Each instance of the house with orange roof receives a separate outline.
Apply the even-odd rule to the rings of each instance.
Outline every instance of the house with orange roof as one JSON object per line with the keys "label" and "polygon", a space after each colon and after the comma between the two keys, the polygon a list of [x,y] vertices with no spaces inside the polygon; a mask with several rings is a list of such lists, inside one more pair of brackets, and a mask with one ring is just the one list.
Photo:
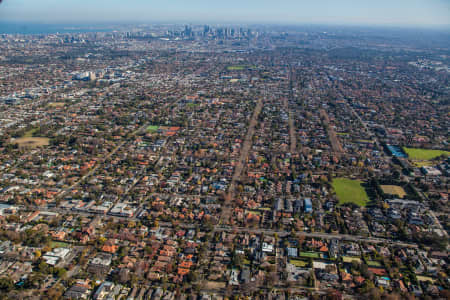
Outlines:
{"label": "house with orange roof", "polygon": [[318,250],[321,252],[328,252],[329,250],[327,246],[325,245],[324,245]]}
{"label": "house with orange roof", "polygon": [[354,276],[354,282],[359,286],[363,284],[365,280],[364,277],[360,276],[356,276],[355,278]]}
{"label": "house with orange roof", "polygon": [[161,250],[160,249],[159,254],[161,258],[166,258],[167,260],[165,261],[167,261],[171,260],[168,258],[174,254],[175,253],[165,250]]}
{"label": "house with orange roof", "polygon": [[116,253],[119,248],[119,246],[118,245],[114,245],[106,244],[102,247],[102,251],[105,252],[113,254]]}
{"label": "house with orange roof", "polygon": [[353,279],[351,274],[347,273],[346,271],[342,271],[341,274],[342,282],[346,284],[350,284],[353,283]]}
{"label": "house with orange roof", "polygon": [[372,272],[374,274],[380,276],[386,276],[387,274],[386,270],[381,268],[368,268],[368,270]]}
{"label": "house with orange roof", "polygon": [[51,235],[53,239],[60,240],[64,240],[66,236],[66,232],[62,231],[54,231],[49,233],[51,234]]}
{"label": "house with orange roof", "polygon": [[[166,241],[166,245],[172,246],[176,246],[177,244],[177,242],[169,239],[169,240]],[[173,249],[174,251],[177,249]]]}
{"label": "house with orange roof", "polygon": [[178,269],[177,274],[183,276],[187,275],[190,271],[189,269],[179,268]]}
{"label": "house with orange roof", "polygon": [[40,213],[40,211],[35,211],[37,212],[32,213],[26,220],[27,223],[35,219]]}
{"label": "house with orange roof", "polygon": [[180,268],[190,269],[191,268],[193,263],[190,261],[182,261],[179,265]]}

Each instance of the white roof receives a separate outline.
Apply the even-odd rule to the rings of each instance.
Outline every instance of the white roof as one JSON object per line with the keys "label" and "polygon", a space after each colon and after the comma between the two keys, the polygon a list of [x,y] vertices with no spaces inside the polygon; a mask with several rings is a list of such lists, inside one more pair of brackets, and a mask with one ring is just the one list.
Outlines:
{"label": "white roof", "polygon": [[313,268],[316,269],[325,269],[327,265],[332,265],[334,264],[322,262],[317,261],[313,261]]}
{"label": "white roof", "polygon": [[57,261],[58,263],[59,258],[57,257],[44,255],[43,257],[48,265],[56,265]]}
{"label": "white roof", "polygon": [[64,258],[69,254],[70,250],[69,248],[56,248],[52,250],[54,251],[47,252],[45,255],[45,256],[49,257]]}

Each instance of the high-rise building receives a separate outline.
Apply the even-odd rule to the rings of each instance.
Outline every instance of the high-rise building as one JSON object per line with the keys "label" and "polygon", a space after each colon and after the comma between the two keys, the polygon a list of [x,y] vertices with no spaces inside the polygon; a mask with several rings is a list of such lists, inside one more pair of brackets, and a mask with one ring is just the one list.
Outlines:
{"label": "high-rise building", "polygon": [[210,27],[208,25],[204,25],[203,34],[205,36],[207,36],[210,31]]}

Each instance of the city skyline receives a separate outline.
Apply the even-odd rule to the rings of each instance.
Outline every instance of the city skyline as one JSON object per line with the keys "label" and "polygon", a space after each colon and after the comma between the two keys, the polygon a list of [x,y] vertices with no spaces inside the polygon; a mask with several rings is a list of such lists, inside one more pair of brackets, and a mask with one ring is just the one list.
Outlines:
{"label": "city skyline", "polygon": [[13,1],[9,0],[2,3],[0,7],[0,19],[5,21],[22,22],[69,23],[87,23],[96,22],[100,23],[141,22],[213,22],[285,24],[362,25],[400,26],[413,27],[450,27],[450,2],[440,0],[386,1],[359,1],[355,3],[349,0],[339,1],[320,0],[313,3],[306,1],[284,1],[277,3],[265,0],[259,1],[252,0],[241,2],[235,0],[224,2],[210,2],[202,0],[198,0],[187,3],[180,0],[167,1],[163,2],[135,0],[124,3],[118,0],[76,1],[65,1],[45,0],[41,1],[19,0]]}

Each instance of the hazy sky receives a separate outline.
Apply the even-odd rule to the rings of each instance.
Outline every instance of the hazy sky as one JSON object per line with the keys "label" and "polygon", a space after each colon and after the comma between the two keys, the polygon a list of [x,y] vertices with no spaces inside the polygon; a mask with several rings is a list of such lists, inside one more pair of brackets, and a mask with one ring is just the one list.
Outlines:
{"label": "hazy sky", "polygon": [[0,7],[0,20],[11,21],[49,22],[54,23],[61,22],[70,23],[93,22],[149,22],[156,21],[203,22],[218,23],[222,22],[300,24],[309,23],[318,24],[365,24],[419,26],[450,25],[450,0],[4,0]]}

